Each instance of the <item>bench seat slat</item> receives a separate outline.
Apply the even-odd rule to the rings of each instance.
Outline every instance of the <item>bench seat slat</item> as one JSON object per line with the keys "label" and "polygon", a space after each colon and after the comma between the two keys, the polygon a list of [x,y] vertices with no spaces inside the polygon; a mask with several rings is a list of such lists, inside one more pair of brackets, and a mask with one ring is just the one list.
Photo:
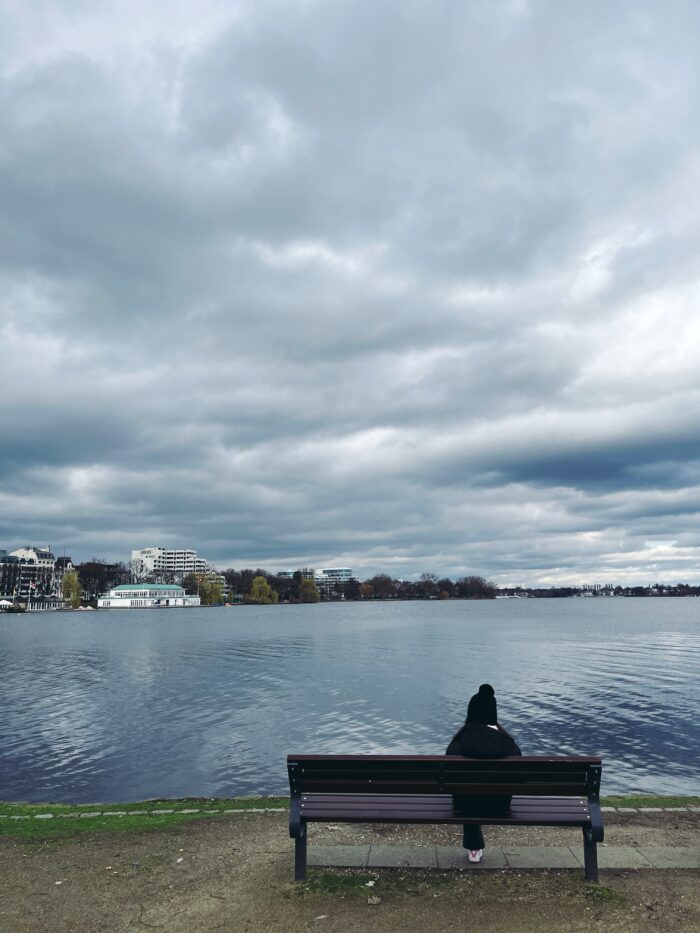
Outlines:
{"label": "bench seat slat", "polygon": [[561,810],[538,810],[512,811],[508,814],[478,815],[468,813],[462,814],[452,809],[436,810],[400,807],[381,810],[374,809],[366,810],[356,807],[347,807],[328,810],[321,809],[301,810],[302,820],[331,822],[342,821],[349,817],[355,817],[358,821],[375,822],[385,822],[397,817],[403,819],[415,818],[419,820],[431,821],[466,822],[470,820],[477,822],[493,818],[497,821],[506,820],[513,822],[519,822],[531,819],[538,821],[545,819],[556,822],[564,821],[578,825],[586,823],[591,819],[588,810],[571,811]]}
{"label": "bench seat slat", "polygon": [[[450,795],[419,795],[407,796],[399,794],[389,795],[358,795],[310,794],[301,794],[301,803],[303,807],[309,806],[330,808],[340,806],[356,805],[363,808],[404,805],[408,807],[454,807],[454,798]],[[544,797],[538,798],[514,796],[511,801],[511,807],[524,808],[528,807],[539,810],[550,808],[572,810],[582,807],[588,807],[588,801],[582,798],[570,797]]]}
{"label": "bench seat slat", "polygon": [[380,814],[371,814],[351,809],[346,812],[321,813],[313,815],[313,822],[337,822],[378,823],[453,824],[474,823],[488,825],[537,825],[582,826],[587,824],[588,819],[583,815],[560,813],[543,813],[531,812],[519,815],[483,816],[438,814],[429,812],[414,812],[403,809],[387,810]]}
{"label": "bench seat slat", "polygon": [[328,823],[347,822],[373,824],[383,824],[396,823],[460,825],[464,824],[491,825],[536,825],[582,827],[588,826],[588,821],[585,817],[568,814],[540,814],[534,813],[524,816],[500,815],[487,816],[465,815],[438,815],[427,813],[413,813],[402,811],[390,811],[379,817],[369,817],[365,814],[353,812],[342,814],[314,816],[313,822],[324,822]]}
{"label": "bench seat slat", "polygon": [[[369,798],[362,797],[306,794],[301,797],[301,818],[305,820],[343,820],[350,817],[380,822],[401,816],[405,819],[451,821],[458,821],[473,817],[456,810],[451,796],[436,796],[432,797],[389,795]],[[588,802],[573,798],[544,798],[535,800],[517,797],[512,800],[509,814],[493,817],[499,821],[503,819],[521,821],[529,819],[586,823],[591,819]]]}
{"label": "bench seat slat", "polygon": [[[452,794],[436,794],[429,797],[425,795],[371,794],[365,794],[360,798],[355,794],[309,794],[304,791],[301,795],[302,800],[310,798],[316,801],[321,801],[327,798],[339,802],[347,801],[353,802],[359,799],[366,803],[376,802],[380,805],[395,798],[409,802],[420,802],[428,800],[443,800],[452,803]],[[553,795],[533,798],[525,796],[513,796],[513,802],[522,805],[533,805],[540,806],[545,805],[549,802],[555,804],[559,802],[569,805],[573,800],[578,799],[580,803],[587,804],[587,800],[583,797],[576,798],[567,796]]]}

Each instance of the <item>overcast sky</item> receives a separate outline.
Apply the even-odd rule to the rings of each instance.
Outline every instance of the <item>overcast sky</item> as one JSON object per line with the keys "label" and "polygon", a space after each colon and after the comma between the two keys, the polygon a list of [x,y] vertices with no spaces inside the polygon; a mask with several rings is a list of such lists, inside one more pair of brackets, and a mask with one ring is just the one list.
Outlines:
{"label": "overcast sky", "polygon": [[297,0],[288,2],[209,0],[0,0],[0,548],[45,543],[75,559],[128,559],[132,548],[154,545],[195,548],[219,567],[352,566],[359,575],[482,574],[500,583],[700,581],[700,58],[700,5],[694,0],[444,0]]}

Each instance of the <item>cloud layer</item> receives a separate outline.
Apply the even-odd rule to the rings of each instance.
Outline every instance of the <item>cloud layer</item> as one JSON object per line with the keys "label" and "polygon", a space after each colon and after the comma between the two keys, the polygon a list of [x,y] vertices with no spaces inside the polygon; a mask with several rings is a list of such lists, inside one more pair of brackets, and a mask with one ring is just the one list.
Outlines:
{"label": "cloud layer", "polygon": [[700,319],[695,311],[699,284],[700,76],[695,45],[700,11],[693,2],[573,3],[552,0],[369,4],[351,0],[245,3],[157,3],[60,3],[36,0],[0,12],[0,353],[3,397],[0,418],[0,546],[47,542],[81,560],[96,555],[125,560],[131,548],[157,544],[194,547],[220,566],[352,565],[360,574],[482,573],[500,582],[650,582],[700,579]]}

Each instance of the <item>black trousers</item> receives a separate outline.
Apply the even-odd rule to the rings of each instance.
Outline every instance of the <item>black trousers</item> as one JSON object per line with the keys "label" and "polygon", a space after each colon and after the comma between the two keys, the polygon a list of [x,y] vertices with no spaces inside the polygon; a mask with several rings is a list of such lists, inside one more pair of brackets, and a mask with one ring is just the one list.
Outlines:
{"label": "black trousers", "polygon": [[[506,815],[510,809],[511,797],[470,797],[454,795],[454,805],[456,814],[473,815]],[[481,824],[465,823],[463,827],[463,848],[468,849],[483,849],[485,845]]]}
{"label": "black trousers", "polygon": [[479,824],[463,824],[463,847],[468,850],[477,849],[483,849],[485,845],[482,829]]}

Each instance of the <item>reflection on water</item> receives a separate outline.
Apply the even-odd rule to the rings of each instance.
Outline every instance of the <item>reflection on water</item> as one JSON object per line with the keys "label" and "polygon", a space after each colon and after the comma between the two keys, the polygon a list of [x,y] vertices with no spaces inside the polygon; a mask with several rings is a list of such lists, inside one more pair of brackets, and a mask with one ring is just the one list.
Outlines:
{"label": "reflection on water", "polygon": [[285,756],[288,752],[367,753],[441,753],[466,714],[467,698],[485,680],[496,686],[501,720],[511,729],[525,753],[600,754],[605,758],[603,792],[640,791],[674,793],[700,793],[697,752],[700,642],[700,599],[606,599],[292,606],[0,616],[0,800],[114,802],[156,797],[286,792]]}

